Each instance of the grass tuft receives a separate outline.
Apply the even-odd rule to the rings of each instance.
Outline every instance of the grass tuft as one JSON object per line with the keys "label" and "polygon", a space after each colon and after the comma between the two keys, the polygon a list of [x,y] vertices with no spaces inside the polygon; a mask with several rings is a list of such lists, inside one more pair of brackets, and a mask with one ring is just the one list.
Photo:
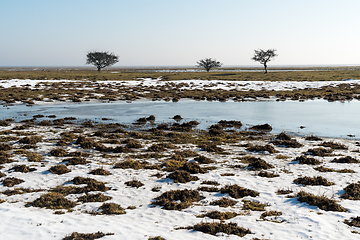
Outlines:
{"label": "grass tuft", "polygon": [[298,197],[298,201],[307,203],[308,204],[314,206],[316,206],[323,210],[328,211],[347,212],[347,210],[338,204],[337,204],[335,200],[327,198],[328,197],[322,196],[317,196],[313,194],[305,192],[306,191],[301,191],[297,193],[296,197]]}
{"label": "grass tuft", "polygon": [[241,198],[246,196],[250,196],[255,197],[259,195],[259,193],[253,190],[252,190],[245,188],[242,187],[235,184],[231,185],[227,185],[224,187],[220,189],[220,192],[224,194],[225,193],[229,194],[229,196],[230,196],[237,199],[237,198]]}

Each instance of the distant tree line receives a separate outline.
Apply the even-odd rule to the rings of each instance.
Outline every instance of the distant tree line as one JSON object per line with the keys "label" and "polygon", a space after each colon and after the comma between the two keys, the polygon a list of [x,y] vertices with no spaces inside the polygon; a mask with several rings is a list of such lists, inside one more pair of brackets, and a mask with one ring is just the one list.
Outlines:
{"label": "distant tree line", "polygon": [[[106,52],[108,51],[102,52],[93,51],[87,53],[87,59],[86,64],[94,65],[99,72],[103,68],[113,65],[119,61],[119,57],[112,53]],[[267,63],[271,61],[275,57],[277,56],[275,49],[271,49],[265,50],[259,49],[254,51],[254,55],[251,59],[264,65],[264,73],[267,73]],[[204,68],[208,72],[213,68],[218,68],[222,66],[222,63],[221,63],[215,59],[210,58],[206,58],[198,61],[196,67]]]}

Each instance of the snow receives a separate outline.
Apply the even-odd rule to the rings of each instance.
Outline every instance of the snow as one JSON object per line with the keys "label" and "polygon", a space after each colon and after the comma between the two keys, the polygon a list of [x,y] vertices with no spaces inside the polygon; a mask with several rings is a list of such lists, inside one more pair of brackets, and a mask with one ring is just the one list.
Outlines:
{"label": "snow", "polygon": [[[209,89],[216,90],[216,89],[244,91],[255,90],[255,91],[262,90],[289,91],[297,89],[314,88],[320,88],[326,86],[337,86],[341,84],[350,84],[348,85],[360,84],[360,80],[347,79],[340,81],[268,81],[234,81],[212,80],[188,80],[168,81],[164,81],[160,79],[143,78],[135,81],[97,81],[96,83],[106,86],[122,86],[127,87],[143,85],[144,86],[163,86],[167,84],[184,85],[180,89]],[[74,82],[84,82],[85,80],[81,81],[71,80],[29,80],[12,79],[10,80],[4,80],[0,81],[0,86],[7,88],[12,86],[21,87],[26,86],[33,87],[37,84],[45,83]]]}
{"label": "snow", "polygon": [[[316,172],[311,165],[300,165],[292,160],[308,149],[317,146],[320,142],[306,141],[298,136],[296,140],[305,145],[299,149],[276,147],[278,154],[250,153],[240,146],[247,141],[234,144],[220,145],[230,154],[226,155],[203,152],[191,144],[181,144],[177,145],[181,150],[188,149],[216,160],[217,169],[204,174],[194,174],[201,180],[184,183],[176,183],[164,177],[159,179],[151,175],[158,172],[168,174],[157,170],[112,169],[112,164],[127,157],[123,156],[104,158],[94,150],[86,150],[92,154],[88,159],[91,163],[84,165],[69,166],[72,171],[62,175],[51,174],[46,170],[60,162],[64,158],[49,156],[49,151],[57,147],[54,141],[62,131],[72,130],[70,124],[67,129],[60,130],[52,127],[37,127],[28,130],[40,133],[44,136],[43,142],[37,144],[36,152],[44,155],[43,163],[29,163],[23,155],[14,155],[17,162],[6,164],[1,171],[9,177],[16,177],[26,181],[12,188],[46,189],[44,191],[10,196],[0,194],[0,198],[7,201],[0,205],[0,212],[2,219],[0,226],[0,239],[61,239],[72,232],[93,233],[98,231],[115,233],[102,239],[146,239],[150,236],[161,236],[167,239],[241,239],[234,235],[221,234],[217,236],[186,230],[175,230],[179,227],[185,227],[202,222],[214,222],[208,218],[196,218],[196,215],[213,210],[243,212],[241,199],[234,199],[239,202],[233,207],[223,208],[209,205],[210,202],[221,198],[228,194],[201,192],[205,198],[191,207],[181,211],[171,211],[151,206],[151,201],[165,191],[183,189],[197,189],[202,181],[208,180],[220,182],[220,187],[230,184],[236,184],[259,192],[260,196],[242,198],[268,204],[266,210],[282,211],[282,215],[276,220],[285,222],[279,223],[260,220],[261,212],[251,211],[249,215],[240,215],[225,222],[234,222],[243,227],[250,229],[252,233],[242,238],[248,240],[255,238],[264,239],[358,239],[359,235],[350,232],[357,229],[342,222],[360,214],[360,201],[344,200],[339,197],[346,186],[360,179],[360,164],[342,164],[329,162],[335,157],[314,157],[324,162],[323,166],[338,169],[351,168],[357,173]],[[108,201],[119,204],[127,210],[125,215],[92,215],[88,213],[97,209],[103,203],[90,203],[78,204],[73,211],[57,216],[53,210],[24,206],[26,202],[33,201],[48,189],[65,183],[76,176],[89,177],[106,182],[106,186],[113,188],[103,194],[113,197]],[[340,205],[346,208],[349,212],[337,212],[325,211],[318,208],[275,193],[279,189],[292,189],[295,193],[301,190],[318,195],[323,195],[337,200]],[[276,167],[267,171],[278,173],[281,177],[271,178],[256,177],[257,172],[239,168],[231,168],[232,165],[241,164],[237,159],[243,154],[259,157]],[[301,176],[322,176],[336,184],[332,186],[302,186],[294,184],[292,180]],[[334,154],[359,157],[359,153],[353,151],[359,149],[354,140],[338,139],[324,139],[342,143],[350,148],[346,150],[336,150]],[[25,164],[38,168],[33,173],[8,172],[16,164]],[[91,175],[87,172],[100,167],[112,172],[110,176]],[[128,187],[123,183],[135,179],[146,185],[139,188]],[[78,145],[72,144],[64,148],[68,151],[80,151]],[[66,197],[74,201],[83,194],[73,194]],[[286,160],[276,159],[277,154],[289,156]],[[251,144],[264,144],[264,141],[250,141]],[[234,173],[236,176],[220,176],[224,173]],[[150,191],[154,187],[160,187],[160,192]],[[147,141],[143,141],[145,148],[152,144]],[[1,127],[0,130],[11,129],[15,124],[9,127]],[[9,189],[1,185],[0,192]],[[129,206],[136,206],[134,210],[126,209]],[[17,142],[13,147],[19,147]]]}
{"label": "snow", "polygon": [[[345,219],[349,219],[360,215],[360,201],[345,200],[340,198],[344,188],[349,184],[360,180],[360,164],[343,164],[330,162],[335,157],[314,157],[324,162],[323,166],[338,169],[351,168],[355,173],[318,172],[309,165],[301,165],[292,161],[308,149],[317,146],[320,142],[306,141],[300,137],[295,137],[304,147],[294,149],[290,148],[276,147],[279,154],[249,153],[240,145],[248,142],[244,141],[221,146],[230,154],[226,155],[201,152],[194,144],[176,145],[181,149],[188,149],[216,160],[216,169],[204,174],[194,174],[201,180],[184,183],[176,183],[164,177],[159,179],[153,176],[159,170],[112,169],[113,163],[124,160],[125,156],[114,156],[110,158],[102,158],[100,154],[93,150],[89,150],[91,163],[84,165],[68,166],[72,171],[62,175],[51,174],[46,170],[62,161],[63,158],[49,156],[50,150],[56,148],[54,139],[58,138],[61,131],[70,131],[72,126],[67,126],[68,130],[49,127],[37,127],[29,130],[44,136],[44,140],[37,144],[36,152],[44,155],[43,163],[31,163],[22,155],[15,155],[13,163],[3,164],[4,168],[0,170],[9,177],[16,177],[26,181],[10,189],[0,184],[0,191],[16,188],[46,189],[45,191],[8,196],[0,193],[0,198],[7,201],[0,204],[0,239],[61,239],[72,232],[93,233],[100,231],[113,234],[101,239],[126,239],[133,240],[159,236],[169,239],[193,240],[198,239],[240,239],[249,240],[254,238],[265,239],[315,239],[320,240],[359,239],[359,235],[351,231],[360,232],[359,228],[349,226],[343,223]],[[233,207],[223,208],[209,205],[210,202],[221,198],[228,194],[201,192],[203,200],[182,211],[163,210],[160,206],[151,206],[151,201],[165,191],[183,189],[197,189],[204,180],[218,181],[221,187],[230,184],[236,184],[260,192],[258,197],[246,197],[242,199],[255,200],[267,204],[266,210],[282,211],[282,215],[277,220],[285,222],[279,223],[260,220],[261,212],[251,211],[249,215],[240,215],[225,222],[234,222],[242,227],[250,229],[252,233],[241,238],[234,235],[220,234],[216,236],[188,230],[175,230],[179,227],[186,227],[197,223],[219,221],[206,218],[199,218],[195,216],[213,210],[243,212],[241,199],[237,199],[238,203]],[[26,203],[34,200],[51,188],[65,183],[76,176],[89,177],[106,182],[106,186],[113,188],[103,194],[113,198],[107,202],[119,203],[127,212],[123,215],[92,215],[86,212],[95,210],[103,203],[90,203],[78,204],[73,211],[57,216],[53,210],[31,207],[24,207]],[[159,86],[169,83],[181,84],[188,83],[183,88],[201,89],[274,90],[288,90],[310,88],[319,88],[325,86],[336,86],[340,84],[360,84],[360,80],[308,82],[222,81],[185,80],[179,81],[167,81],[148,79],[140,79],[136,81],[104,81],[100,84],[120,84],[126,86]],[[279,189],[292,189],[295,193],[302,190],[318,195],[323,195],[334,199],[349,211],[345,212],[325,211],[305,203],[298,202],[296,198],[290,198],[274,193]],[[240,164],[237,159],[243,154],[259,157],[276,167],[270,170],[281,175],[273,179],[256,176],[256,172],[230,166]],[[332,186],[303,186],[294,184],[292,180],[301,176],[322,176],[336,184]],[[72,80],[25,80],[14,79],[0,81],[0,86],[7,88],[13,86],[21,87],[28,86],[33,87],[37,84],[48,82],[66,82]],[[354,140],[342,139],[324,139],[348,145],[349,150],[335,150],[335,154],[359,158],[359,148]],[[38,170],[28,173],[8,172],[16,164],[25,164]],[[111,172],[111,176],[98,176],[87,174],[92,170],[101,167]],[[135,179],[140,181],[146,185],[137,189],[125,186],[124,182]],[[79,151],[78,145],[72,144],[64,148],[69,151]],[[66,197],[71,200],[76,200],[82,194],[74,194]],[[18,123],[14,123],[9,127],[0,127],[0,131],[11,129]],[[278,154],[289,156],[286,160],[275,158]],[[147,140],[142,140],[145,147],[152,144]],[[264,144],[263,141],[252,141],[251,144]],[[234,176],[220,176],[224,173],[234,173]],[[160,187],[160,192],[150,191],[155,187]],[[135,210],[125,209],[130,206],[135,206]],[[20,147],[14,142],[13,147]]]}

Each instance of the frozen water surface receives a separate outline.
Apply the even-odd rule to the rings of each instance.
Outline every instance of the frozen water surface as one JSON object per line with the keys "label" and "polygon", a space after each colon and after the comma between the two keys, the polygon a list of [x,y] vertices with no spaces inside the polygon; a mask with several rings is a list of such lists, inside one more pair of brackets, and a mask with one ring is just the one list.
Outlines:
{"label": "frozen water surface", "polygon": [[[311,100],[303,102],[293,101],[278,102],[274,101],[236,102],[231,101],[225,102],[216,102],[185,100],[181,100],[177,103],[160,101],[141,100],[130,103],[121,101],[106,103],[100,102],[86,103],[88,102],[45,105],[35,105],[32,107],[27,107],[23,105],[18,105],[0,108],[0,114],[3,119],[11,117],[20,120],[24,118],[30,118],[34,115],[38,114],[49,115],[55,115],[59,118],[72,116],[81,119],[91,119],[100,121],[103,118],[109,118],[116,122],[128,124],[133,122],[140,117],[146,117],[153,114],[156,118],[156,122],[170,121],[173,116],[178,114],[182,116],[185,121],[196,120],[200,122],[199,128],[205,128],[220,120],[239,120],[244,124],[244,128],[259,124],[268,123],[273,126],[274,132],[278,132],[285,131],[303,135],[313,134],[325,137],[339,137],[343,138],[349,135],[355,135],[355,138],[360,138],[360,101],[340,102],[329,102],[322,100]],[[301,129],[300,126],[306,127]]]}

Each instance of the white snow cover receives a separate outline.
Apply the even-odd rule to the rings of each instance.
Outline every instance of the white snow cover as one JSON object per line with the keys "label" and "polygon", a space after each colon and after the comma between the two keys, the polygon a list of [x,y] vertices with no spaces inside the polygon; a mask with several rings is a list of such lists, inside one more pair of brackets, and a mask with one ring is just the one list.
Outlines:
{"label": "white snow cover", "polygon": [[[212,154],[201,151],[193,144],[177,145],[182,150],[193,150],[216,161],[216,169],[204,174],[192,174],[201,180],[184,183],[176,183],[164,176],[159,179],[153,175],[159,170],[112,169],[114,162],[122,161],[123,157],[113,158],[101,158],[101,154],[93,150],[86,150],[93,155],[86,159],[92,162],[85,165],[68,166],[72,171],[62,175],[51,174],[48,169],[62,161],[63,158],[49,156],[49,150],[57,148],[53,140],[59,137],[61,130],[49,131],[48,127],[29,129],[45,136],[43,142],[38,144],[37,152],[44,155],[43,164],[28,162],[24,155],[15,155],[13,163],[4,164],[5,168],[0,170],[9,177],[16,177],[24,180],[24,182],[11,188],[0,185],[0,191],[16,188],[47,189],[63,184],[76,176],[89,177],[106,182],[111,189],[103,194],[113,197],[108,202],[118,203],[124,208],[135,206],[134,210],[126,209],[125,215],[92,215],[84,211],[95,211],[103,203],[88,203],[76,205],[73,212],[57,215],[51,210],[33,207],[25,207],[25,203],[36,199],[47,191],[8,196],[0,193],[0,198],[7,201],[0,204],[0,239],[55,239],[59,240],[73,232],[92,233],[99,231],[115,234],[101,239],[147,239],[151,236],[161,236],[167,239],[191,240],[202,239],[282,239],[315,239],[320,240],[359,239],[359,235],[350,231],[360,231],[355,227],[350,227],[342,221],[360,215],[360,201],[345,200],[339,197],[347,185],[358,181],[360,176],[360,164],[330,163],[334,156],[319,158],[325,167],[337,169],[353,169],[356,173],[317,172],[311,165],[302,165],[292,161],[308,149],[318,145],[317,141],[306,141],[302,138],[295,138],[305,146],[298,148],[275,147],[280,152],[276,154],[258,153],[250,153],[241,146],[245,141],[234,144],[221,145],[229,154]],[[219,221],[208,218],[199,218],[195,216],[212,210],[242,212],[242,199],[236,199],[238,202],[234,207],[222,208],[210,205],[211,201],[217,200],[228,194],[202,192],[203,200],[182,211],[171,211],[151,206],[152,200],[163,192],[180,189],[196,189],[201,186],[201,182],[207,180],[220,182],[220,187],[231,184],[236,184],[259,192],[259,197],[248,197],[242,198],[267,204],[266,210],[282,211],[282,215],[275,219],[283,223],[260,220],[261,212],[251,211],[249,215],[240,215],[225,222],[235,222],[240,226],[251,230],[253,234],[249,234],[242,238],[235,235],[220,234],[216,236],[188,230],[176,230],[177,227],[185,227],[202,222]],[[292,189],[295,193],[301,190],[318,195],[323,195],[338,201],[349,212],[339,212],[325,211],[285,196],[276,194],[277,189]],[[269,172],[279,173],[280,177],[268,178],[256,176],[257,172],[231,166],[241,164],[238,159],[245,154],[259,157],[276,167]],[[303,186],[294,184],[293,180],[301,176],[322,176],[336,184],[332,186]],[[336,155],[359,157],[358,148],[355,141],[342,139],[328,139],[348,146],[349,150],[334,150]],[[34,172],[25,173],[8,171],[16,164],[24,164],[37,168]],[[92,170],[101,167],[111,172],[111,176],[102,176],[87,174]],[[123,183],[135,179],[145,184],[139,188],[128,187]],[[68,151],[78,151],[79,147],[75,144],[64,147]],[[81,194],[67,195],[68,199],[76,201]],[[279,154],[289,156],[289,159],[278,159],[274,156]],[[250,141],[251,144],[265,144],[261,141]],[[160,187],[160,192],[150,191],[154,187]],[[145,149],[152,144],[148,142],[143,142]],[[225,173],[234,173],[234,176],[220,176]],[[11,129],[14,125],[8,127],[0,127],[0,130]],[[16,143],[12,146],[17,147]]]}
{"label": "white snow cover", "polygon": [[[166,239],[192,240],[199,239],[272,239],[314,239],[321,240],[360,239],[360,229],[346,225],[343,221],[360,215],[360,202],[339,198],[348,184],[360,181],[360,164],[348,164],[330,163],[335,157],[315,157],[323,162],[323,166],[338,169],[352,169],[356,173],[318,172],[310,165],[301,165],[292,161],[308,149],[317,146],[320,142],[306,141],[302,138],[295,138],[305,146],[298,149],[276,147],[278,154],[250,153],[240,146],[247,141],[222,146],[230,154],[226,155],[211,154],[201,151],[193,145],[178,145],[180,150],[189,149],[216,160],[217,169],[204,174],[195,174],[201,180],[184,183],[175,183],[164,176],[160,179],[153,176],[158,170],[112,169],[112,163],[124,160],[120,158],[102,158],[92,150],[88,151],[95,154],[89,159],[91,163],[84,165],[69,166],[72,172],[61,175],[50,174],[47,170],[60,162],[59,158],[49,156],[50,150],[56,148],[53,140],[59,137],[59,129],[50,132],[48,126],[39,129],[29,129],[42,134],[45,138],[35,151],[44,155],[45,164],[37,163],[29,163],[24,155],[14,155],[15,163],[4,164],[5,168],[0,170],[9,177],[22,178],[24,182],[10,189],[0,184],[0,191],[16,188],[47,189],[63,184],[76,176],[89,177],[105,182],[113,189],[103,194],[113,197],[108,202],[118,203],[124,208],[135,206],[134,210],[126,209],[126,214],[113,216],[107,215],[91,215],[84,211],[95,211],[102,203],[87,203],[77,205],[72,212],[56,216],[53,210],[25,206],[26,202],[33,201],[45,192],[38,192],[7,196],[0,193],[0,198],[7,201],[0,204],[0,239],[37,239],[54,239],[59,240],[73,232],[92,233],[99,231],[106,233],[115,233],[100,239],[125,239],[134,240],[160,236]],[[186,189],[196,189],[201,186],[201,182],[206,180],[220,182],[220,187],[230,184],[235,184],[260,192],[258,197],[245,197],[244,199],[253,200],[268,204],[266,210],[282,211],[282,215],[276,219],[282,223],[260,220],[261,212],[251,211],[250,215],[240,215],[225,222],[235,222],[240,226],[251,230],[253,234],[249,234],[242,238],[234,235],[220,234],[216,236],[188,230],[174,230],[178,227],[185,227],[202,222],[214,222],[208,218],[199,218],[195,216],[212,210],[242,212],[242,199],[237,199],[238,203],[233,207],[223,208],[211,206],[210,202],[221,198],[228,194],[201,192],[205,198],[191,207],[181,211],[169,211],[149,205],[154,198],[169,190]],[[335,86],[341,84],[359,84],[360,80],[308,82],[220,81],[183,80],[172,82],[176,84],[188,83],[182,88],[256,90],[288,90],[308,88],[318,88],[324,86]],[[279,189],[292,189],[295,193],[302,190],[318,195],[323,195],[338,201],[349,212],[337,212],[325,211],[318,208],[275,193]],[[256,172],[230,166],[240,164],[237,158],[245,154],[259,157],[276,167],[268,171],[281,175],[275,178],[265,178],[256,176]],[[294,184],[293,180],[301,176],[322,176],[336,184],[332,186],[303,186]],[[28,86],[32,87],[41,82],[65,82],[71,80],[23,80],[14,79],[0,81],[0,86],[6,88],[12,86]],[[349,150],[335,150],[335,154],[359,158],[359,147],[354,140],[338,139],[326,139],[347,145]],[[102,84],[142,85],[147,86],[162,85],[169,82],[149,79],[142,79],[138,81],[103,81]],[[38,170],[28,173],[14,172],[8,171],[16,164],[25,164]],[[101,167],[111,172],[111,176],[96,176],[87,174],[92,170]],[[135,179],[140,181],[146,185],[139,188],[128,187],[123,183]],[[68,146],[64,148],[69,151],[78,151],[77,146]],[[279,154],[289,156],[289,159],[278,159],[274,157]],[[76,201],[79,196],[69,194],[68,199]],[[9,127],[0,127],[0,131],[14,128],[14,124]],[[150,191],[154,187],[160,187],[160,192]],[[220,176],[225,173],[234,173],[234,176]],[[143,141],[145,148],[152,144]],[[265,144],[260,141],[250,143]]]}
{"label": "white snow cover", "polygon": [[[356,84],[360,84],[360,80],[356,80],[328,81],[253,81],[235,81],[213,80],[190,80],[168,81],[164,81],[160,79],[151,79],[148,78],[144,79],[140,79],[136,81],[97,81],[96,83],[104,85],[131,86],[137,86],[141,84],[143,86],[162,86],[169,83],[172,83],[177,85],[182,84],[188,84],[181,89],[215,89],[247,91],[250,90],[277,90],[275,91],[300,89],[311,88],[320,88],[324,86],[337,86],[340,84],[348,84],[352,85]],[[74,80],[28,80],[13,79],[11,80],[4,80],[0,81],[0,86],[7,88],[13,86],[19,87],[24,86],[34,87],[36,84],[52,82],[78,82]]]}

